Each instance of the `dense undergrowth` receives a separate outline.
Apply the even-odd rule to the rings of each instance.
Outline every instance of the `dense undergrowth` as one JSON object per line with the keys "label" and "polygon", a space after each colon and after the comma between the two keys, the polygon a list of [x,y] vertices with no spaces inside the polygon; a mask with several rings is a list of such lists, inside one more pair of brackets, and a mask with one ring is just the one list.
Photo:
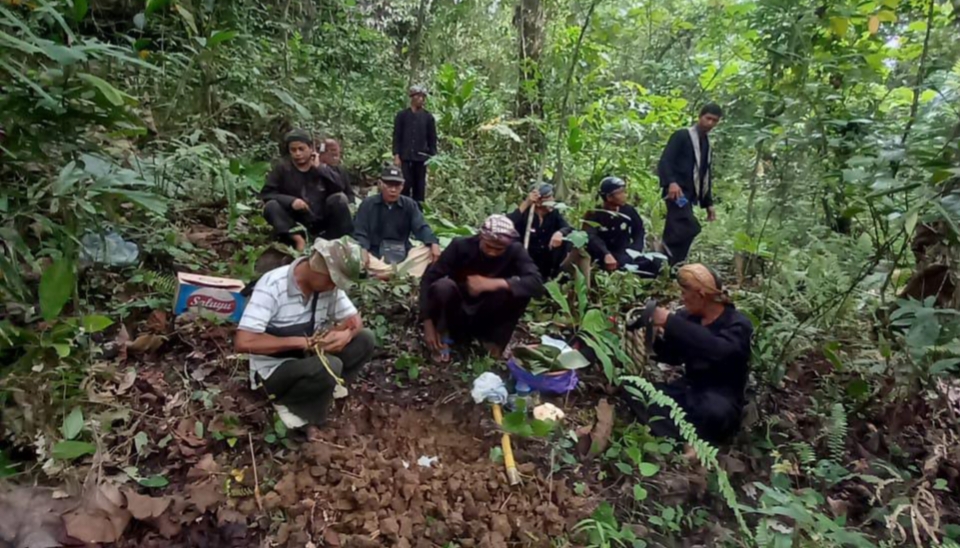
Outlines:
{"label": "dense undergrowth", "polygon": [[[594,205],[597,181],[607,173],[624,177],[652,235],[661,232],[663,211],[653,167],[669,132],[690,122],[700,103],[708,99],[724,104],[727,116],[715,136],[719,221],[705,228],[692,256],[718,268],[756,327],[751,391],[758,411],[733,449],[697,448],[726,505],[650,501],[639,479],[577,528],[596,547],[639,543],[628,523],[643,523],[665,543],[708,527],[712,515],[722,515],[733,544],[768,546],[884,546],[957,542],[960,482],[960,323],[956,275],[960,212],[960,51],[956,46],[960,6],[938,0],[691,2],[430,2],[191,2],[174,0],[5,2],[0,3],[0,213],[0,300],[0,405],[3,413],[0,473],[14,482],[56,483],[85,463],[99,442],[91,431],[89,387],[113,352],[142,340],[124,341],[125,331],[171,305],[174,271],[187,270],[249,278],[268,242],[255,197],[283,132],[298,125],[342,140],[346,162],[362,182],[390,157],[388,135],[408,82],[424,82],[432,91],[427,107],[437,115],[442,150],[430,170],[429,217],[442,237],[453,237],[520,200],[530,180],[541,174],[559,181],[573,219]],[[670,282],[643,283],[621,274],[597,277],[591,289],[570,281],[527,314],[532,333],[549,318],[594,337],[603,358],[602,376],[613,385],[641,370],[623,351],[606,318],[622,316],[651,293],[670,296]],[[653,463],[694,473],[636,427],[622,427],[605,462],[606,471],[643,479]],[[412,326],[395,321],[415,303],[409,282],[365,287],[358,299],[381,340],[401,340]],[[127,266],[107,266],[82,253],[84,246],[112,233],[139,245],[139,257]],[[394,373],[408,381],[417,362],[411,350]],[[564,435],[549,442],[563,454]],[[517,45],[539,45],[535,57]],[[493,364],[473,361],[470,373]]]}

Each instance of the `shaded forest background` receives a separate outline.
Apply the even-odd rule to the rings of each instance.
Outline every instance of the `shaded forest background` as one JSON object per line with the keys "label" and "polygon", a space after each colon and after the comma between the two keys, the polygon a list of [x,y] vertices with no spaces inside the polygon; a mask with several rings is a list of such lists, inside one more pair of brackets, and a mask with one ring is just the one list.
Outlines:
{"label": "shaded forest background", "polygon": [[[712,136],[719,221],[707,226],[692,256],[719,267],[737,290],[738,305],[755,321],[754,376],[758,391],[770,394],[797,380],[795,365],[816,356],[831,366],[808,401],[810,412],[830,424],[854,415],[894,435],[917,427],[916,452],[886,448],[915,467],[896,496],[915,501],[921,488],[954,501],[960,488],[959,409],[960,322],[957,274],[960,227],[960,0],[765,0],[743,1],[563,0],[231,1],[3,1],[0,5],[0,236],[0,382],[6,474],[24,474],[12,457],[30,448],[39,463],[56,460],[49,450],[62,436],[62,422],[82,394],[81,383],[99,354],[97,331],[169,304],[169,272],[184,269],[251,279],[268,234],[255,197],[284,132],[298,126],[343,141],[345,161],[359,181],[372,178],[389,158],[393,116],[405,106],[407,85],[424,83],[431,91],[427,106],[437,117],[441,154],[431,161],[427,215],[446,237],[476,226],[488,213],[508,211],[537,176],[553,179],[572,219],[594,205],[598,181],[607,174],[623,177],[652,234],[661,232],[664,212],[654,168],[669,132],[692,123],[701,104],[714,100],[726,110],[722,125]],[[83,236],[112,233],[139,244],[140,261],[117,281],[81,255]],[[614,276],[592,294],[598,306],[613,314],[641,297],[644,288]],[[197,218],[226,230],[225,258],[189,236]],[[844,449],[830,452],[829,428],[804,441],[839,462]],[[922,533],[924,539],[945,538],[947,527],[938,526]],[[803,446],[781,462],[806,460]],[[885,516],[905,517],[891,501]]]}

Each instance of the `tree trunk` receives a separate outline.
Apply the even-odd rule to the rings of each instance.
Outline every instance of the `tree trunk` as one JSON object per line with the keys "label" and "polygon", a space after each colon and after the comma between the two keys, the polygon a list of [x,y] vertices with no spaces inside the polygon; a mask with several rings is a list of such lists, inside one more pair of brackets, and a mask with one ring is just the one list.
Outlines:
{"label": "tree trunk", "polygon": [[[520,128],[520,133],[524,138],[524,143],[516,145],[517,153],[522,155],[534,151],[542,151],[546,141],[542,128],[538,121],[543,119],[543,104],[544,84],[540,67],[540,61],[545,39],[545,24],[546,18],[542,0],[517,0],[513,23],[517,30],[518,42],[518,83],[514,116],[518,119],[528,119]],[[538,170],[542,174],[544,159],[541,153],[539,162],[540,168],[533,167],[532,162],[523,162],[525,172],[519,174],[522,179],[536,178]]]}
{"label": "tree trunk", "polygon": [[428,13],[430,0],[420,0],[417,15],[417,19],[410,47],[409,67],[408,86],[411,86],[415,84],[420,73],[421,55],[423,37],[426,19]]}

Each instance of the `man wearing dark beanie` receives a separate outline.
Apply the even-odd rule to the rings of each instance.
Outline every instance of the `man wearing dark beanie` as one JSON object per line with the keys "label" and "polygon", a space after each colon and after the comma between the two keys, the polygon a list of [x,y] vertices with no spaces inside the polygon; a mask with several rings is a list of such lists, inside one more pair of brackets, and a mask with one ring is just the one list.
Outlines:
{"label": "man wearing dark beanie", "polygon": [[338,180],[329,167],[321,163],[310,134],[302,129],[294,129],[285,135],[284,142],[287,153],[268,174],[260,196],[264,203],[264,217],[273,228],[275,237],[301,251],[306,248],[306,242],[318,237],[336,239],[354,232],[347,197],[343,192]]}
{"label": "man wearing dark beanie", "polygon": [[627,204],[626,183],[618,177],[605,177],[601,182],[599,193],[603,203],[600,208],[588,211],[583,218],[584,229],[589,237],[587,249],[591,257],[607,271],[622,270],[633,272],[645,278],[655,278],[659,273],[661,266],[660,260],[644,254],[645,238],[644,224],[636,209]]}
{"label": "man wearing dark beanie", "polygon": [[673,133],[664,149],[658,165],[658,173],[663,196],[667,207],[667,213],[663,239],[663,246],[671,266],[686,260],[691,246],[701,227],[693,211],[697,205],[707,210],[707,221],[716,221],[712,192],[712,152],[707,135],[719,122],[723,115],[721,107],[713,102],[702,106],[697,123],[688,128],[680,129]]}

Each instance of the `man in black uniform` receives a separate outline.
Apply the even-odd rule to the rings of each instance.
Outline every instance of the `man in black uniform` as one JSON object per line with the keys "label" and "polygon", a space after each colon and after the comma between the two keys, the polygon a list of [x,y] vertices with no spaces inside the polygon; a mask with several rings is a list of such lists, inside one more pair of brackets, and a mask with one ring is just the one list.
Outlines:
{"label": "man in black uniform", "polygon": [[707,219],[710,223],[717,218],[713,204],[711,172],[712,164],[712,153],[707,135],[719,122],[724,113],[716,103],[708,103],[701,110],[697,124],[674,132],[663,152],[658,165],[658,173],[667,210],[663,239],[663,244],[671,266],[686,260],[691,246],[701,227],[693,211],[694,206],[699,205],[707,210]]}
{"label": "man in black uniform", "polygon": [[[749,319],[731,303],[717,275],[703,264],[689,264],[680,268],[677,275],[684,307],[675,314],[660,306],[654,310],[649,320],[659,333],[652,345],[658,362],[685,367],[683,378],[671,383],[658,385],[661,391],[672,398],[686,412],[688,421],[695,427],[700,437],[712,443],[723,443],[739,431],[748,377],[753,327]],[[656,405],[647,406],[631,394],[626,401],[631,409],[641,420],[648,421],[654,435],[677,437],[680,431],[669,417],[669,409]]]}
{"label": "man in black uniform", "polygon": [[610,272],[618,269],[634,272],[643,277],[654,278],[658,275],[661,266],[660,261],[642,256],[645,243],[645,231],[642,219],[634,208],[626,203],[627,199],[625,183],[622,179],[615,177],[606,177],[601,182],[599,194],[603,201],[601,208],[588,211],[584,216],[584,229],[589,237],[587,249],[593,260]]}
{"label": "man in black uniform", "polygon": [[422,86],[414,86],[409,89],[410,107],[399,112],[395,119],[393,137],[394,164],[402,169],[405,182],[403,195],[411,197],[419,204],[424,203],[426,188],[427,160],[437,154],[437,144],[436,123],[433,115],[424,108],[427,92]]}
{"label": "man in black uniform", "polygon": [[450,346],[455,342],[467,342],[477,338],[496,358],[502,354],[529,302],[543,292],[543,284],[538,269],[517,239],[519,235],[505,215],[492,215],[484,222],[479,235],[454,239],[422,278],[420,294],[420,311],[424,324],[424,336],[436,362],[445,363],[450,362]]}
{"label": "man in black uniform", "polygon": [[[310,134],[300,128],[289,132],[284,139],[288,155],[277,163],[267,176],[265,185],[259,194],[265,204],[264,217],[274,230],[274,235],[280,240],[295,246],[298,251],[305,250],[307,238],[323,237],[329,239],[336,239],[354,232],[347,200],[334,173],[320,161]],[[298,224],[306,229],[306,236],[297,228]]]}
{"label": "man in black uniform", "polygon": [[[572,247],[570,242],[563,240],[573,230],[560,212],[555,209],[554,186],[548,183],[534,184],[526,199],[508,216],[524,243],[531,258],[537,266],[544,280],[551,280],[560,273],[561,265]],[[525,233],[532,214],[533,218],[528,239]]]}

